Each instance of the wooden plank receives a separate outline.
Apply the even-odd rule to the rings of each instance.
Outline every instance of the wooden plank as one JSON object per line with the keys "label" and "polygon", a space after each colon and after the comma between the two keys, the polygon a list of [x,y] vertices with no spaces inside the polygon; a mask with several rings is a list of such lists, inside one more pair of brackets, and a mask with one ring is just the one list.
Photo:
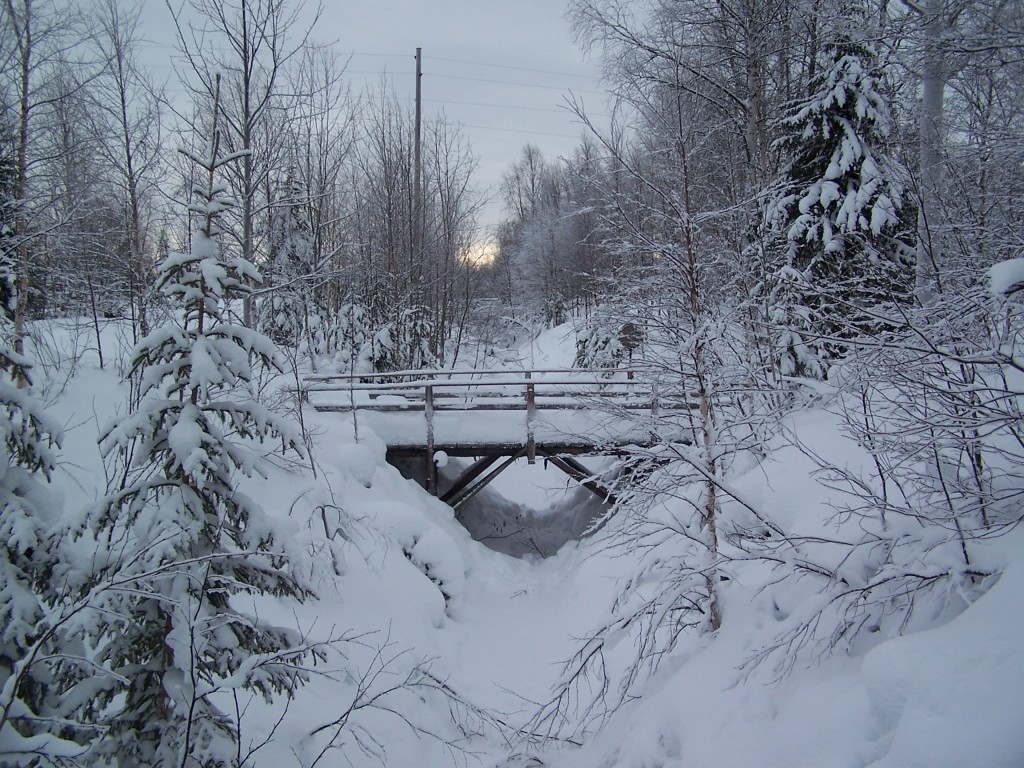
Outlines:
{"label": "wooden plank", "polygon": [[574,479],[584,487],[609,504],[613,505],[618,502],[613,493],[595,481],[592,474],[581,463],[570,457],[543,452],[548,461]]}
{"label": "wooden plank", "polygon": [[463,492],[466,487],[501,458],[503,454],[496,454],[483,457],[477,460],[466,469],[441,498],[443,502],[450,503],[452,499],[456,497]]}
{"label": "wooden plank", "polygon": [[512,454],[499,466],[480,479],[473,485],[466,488],[459,494],[453,497],[450,502],[451,506],[456,509],[473,498],[476,495],[495,478],[516,460],[525,455],[527,449],[523,448]]}

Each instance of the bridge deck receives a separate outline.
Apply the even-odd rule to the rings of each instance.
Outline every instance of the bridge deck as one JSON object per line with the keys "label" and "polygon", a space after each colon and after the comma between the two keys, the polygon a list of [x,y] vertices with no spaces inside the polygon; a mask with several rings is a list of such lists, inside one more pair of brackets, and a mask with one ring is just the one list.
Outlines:
{"label": "bridge deck", "polygon": [[[587,453],[633,445],[644,445],[650,442],[650,430],[635,421],[587,410],[540,410],[530,424],[534,442],[556,452]],[[528,438],[528,427],[523,410],[482,411],[453,409],[435,410],[433,417],[433,445],[435,451],[443,451],[453,456],[477,456],[492,452],[504,452],[525,446]],[[422,451],[428,443],[428,425],[423,412],[395,411],[384,412],[360,409],[356,416],[362,426],[368,427],[387,443],[390,450],[402,452]]]}

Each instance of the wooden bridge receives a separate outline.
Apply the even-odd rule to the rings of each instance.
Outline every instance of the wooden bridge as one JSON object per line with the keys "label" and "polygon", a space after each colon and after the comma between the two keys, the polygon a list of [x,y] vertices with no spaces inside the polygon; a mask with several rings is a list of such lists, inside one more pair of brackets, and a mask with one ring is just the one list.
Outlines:
{"label": "wooden bridge", "polygon": [[468,370],[444,371],[404,371],[376,374],[335,374],[307,376],[303,396],[315,410],[351,412],[360,425],[368,426],[388,444],[388,461],[397,464],[404,460],[421,460],[426,490],[438,496],[437,457],[441,454],[475,460],[441,496],[442,500],[458,509],[517,459],[526,457],[532,465],[538,455],[611,504],[615,498],[576,457],[625,453],[627,447],[649,445],[653,437],[647,417],[656,417],[663,411],[689,407],[685,402],[667,401],[633,371],[552,369],[490,371]]}

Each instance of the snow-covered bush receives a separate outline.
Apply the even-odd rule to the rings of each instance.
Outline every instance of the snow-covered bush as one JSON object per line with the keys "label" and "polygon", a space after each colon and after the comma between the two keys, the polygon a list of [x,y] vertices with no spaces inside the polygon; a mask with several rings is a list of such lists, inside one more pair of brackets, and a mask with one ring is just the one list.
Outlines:
{"label": "snow-covered bush", "polygon": [[639,320],[628,315],[622,316],[595,315],[587,326],[579,335],[576,346],[575,366],[583,368],[601,368],[614,369],[631,363],[637,350],[643,343],[644,333],[642,325]]}

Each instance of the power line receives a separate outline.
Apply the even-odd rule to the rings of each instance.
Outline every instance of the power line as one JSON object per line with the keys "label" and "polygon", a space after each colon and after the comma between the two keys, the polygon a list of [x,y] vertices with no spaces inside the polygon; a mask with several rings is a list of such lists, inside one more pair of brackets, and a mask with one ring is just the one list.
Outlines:
{"label": "power line", "polygon": [[[494,84],[560,91],[573,90],[577,93],[601,94],[601,91],[582,89],[568,89],[561,86],[556,86],[497,80],[465,76],[437,74],[431,76],[438,78],[480,82]],[[424,73],[430,76],[431,73]]]}
{"label": "power line", "polygon": [[504,65],[431,56],[428,60],[448,63],[452,63],[476,67],[483,67],[502,70],[526,72],[581,79],[587,80],[592,82],[599,81],[599,77],[592,75],[542,69]]}
{"label": "power line", "polygon": [[543,132],[531,130],[507,128],[477,125],[465,123],[458,123],[462,127],[480,130],[504,132],[526,135],[573,139],[577,140],[580,139],[580,135],[572,135]]}
{"label": "power line", "polygon": [[599,77],[591,75],[542,69],[493,64],[438,57],[430,57],[430,61],[438,61],[448,63],[454,63],[477,67],[484,67],[505,70],[526,72],[583,79],[593,82],[599,80]]}
{"label": "power line", "polygon": [[[519,106],[512,104],[502,104],[478,102],[455,100],[438,99],[430,98],[423,101],[443,105],[452,105],[481,107],[522,111],[541,112],[565,115],[571,115],[572,113],[568,108]],[[600,118],[609,118],[609,115],[601,114],[587,114],[591,117]]]}
{"label": "power line", "polygon": [[[451,63],[475,67],[483,67],[493,69],[525,72],[583,79],[593,82],[601,79],[594,75],[516,66],[443,57],[427,56],[427,62],[438,62]],[[357,51],[343,51],[339,55],[396,58],[409,58],[409,54],[385,53],[373,53]]]}
{"label": "power line", "polygon": [[[573,114],[568,108],[552,107],[542,107],[526,106],[507,103],[479,102],[459,100],[453,100],[438,98],[424,98],[423,102],[443,106],[451,105],[456,106],[465,106],[520,111],[536,112],[569,116]],[[189,94],[193,91],[183,86],[171,85],[173,86],[164,86],[164,90],[170,93],[181,94]],[[588,113],[588,117],[599,118],[609,118],[609,115],[594,113]],[[411,97],[397,97],[404,102],[411,103],[415,99]]]}
{"label": "power line", "polygon": [[[429,72],[424,72],[424,77],[465,81],[471,81],[492,84],[504,85],[538,89],[551,90],[562,92],[569,91],[580,93],[600,95],[602,91],[583,89],[574,89],[561,86],[547,85],[489,79],[465,76],[442,74],[436,74]],[[346,74],[357,75],[395,76],[394,72],[383,70],[346,70]],[[407,76],[403,73],[399,74],[403,77]]]}
{"label": "power line", "polygon": [[350,51],[338,51],[338,56],[361,56],[387,58],[415,58],[415,56],[407,53],[400,54],[398,53],[382,53],[372,52]]}
{"label": "power line", "polygon": [[[580,135],[572,135],[538,131],[529,129],[515,128],[511,128],[474,124],[458,121],[451,124],[451,127],[458,128],[467,128],[488,131],[493,131],[533,136],[539,136],[570,139],[579,139]],[[372,117],[364,115],[356,118],[355,122],[365,125],[372,122]]]}
{"label": "power line", "polygon": [[[449,74],[425,72],[425,76],[434,78],[477,82],[500,85],[558,91],[560,92],[571,91],[577,93],[600,95],[601,91],[589,89],[578,89],[570,87],[483,78],[468,76]],[[406,73],[396,73],[390,70],[370,70],[345,68],[344,75],[356,75],[393,77],[397,74],[404,77]],[[584,76],[551,71],[493,65],[497,68],[528,72],[575,77],[584,77]],[[177,70],[177,66],[173,63],[157,62],[147,65],[152,68]],[[429,59],[433,61],[448,61],[461,64],[482,66],[486,65],[465,61],[450,59]],[[385,54],[358,54],[386,57],[400,56],[398,54]],[[504,106],[502,105],[482,104],[479,106]]]}

